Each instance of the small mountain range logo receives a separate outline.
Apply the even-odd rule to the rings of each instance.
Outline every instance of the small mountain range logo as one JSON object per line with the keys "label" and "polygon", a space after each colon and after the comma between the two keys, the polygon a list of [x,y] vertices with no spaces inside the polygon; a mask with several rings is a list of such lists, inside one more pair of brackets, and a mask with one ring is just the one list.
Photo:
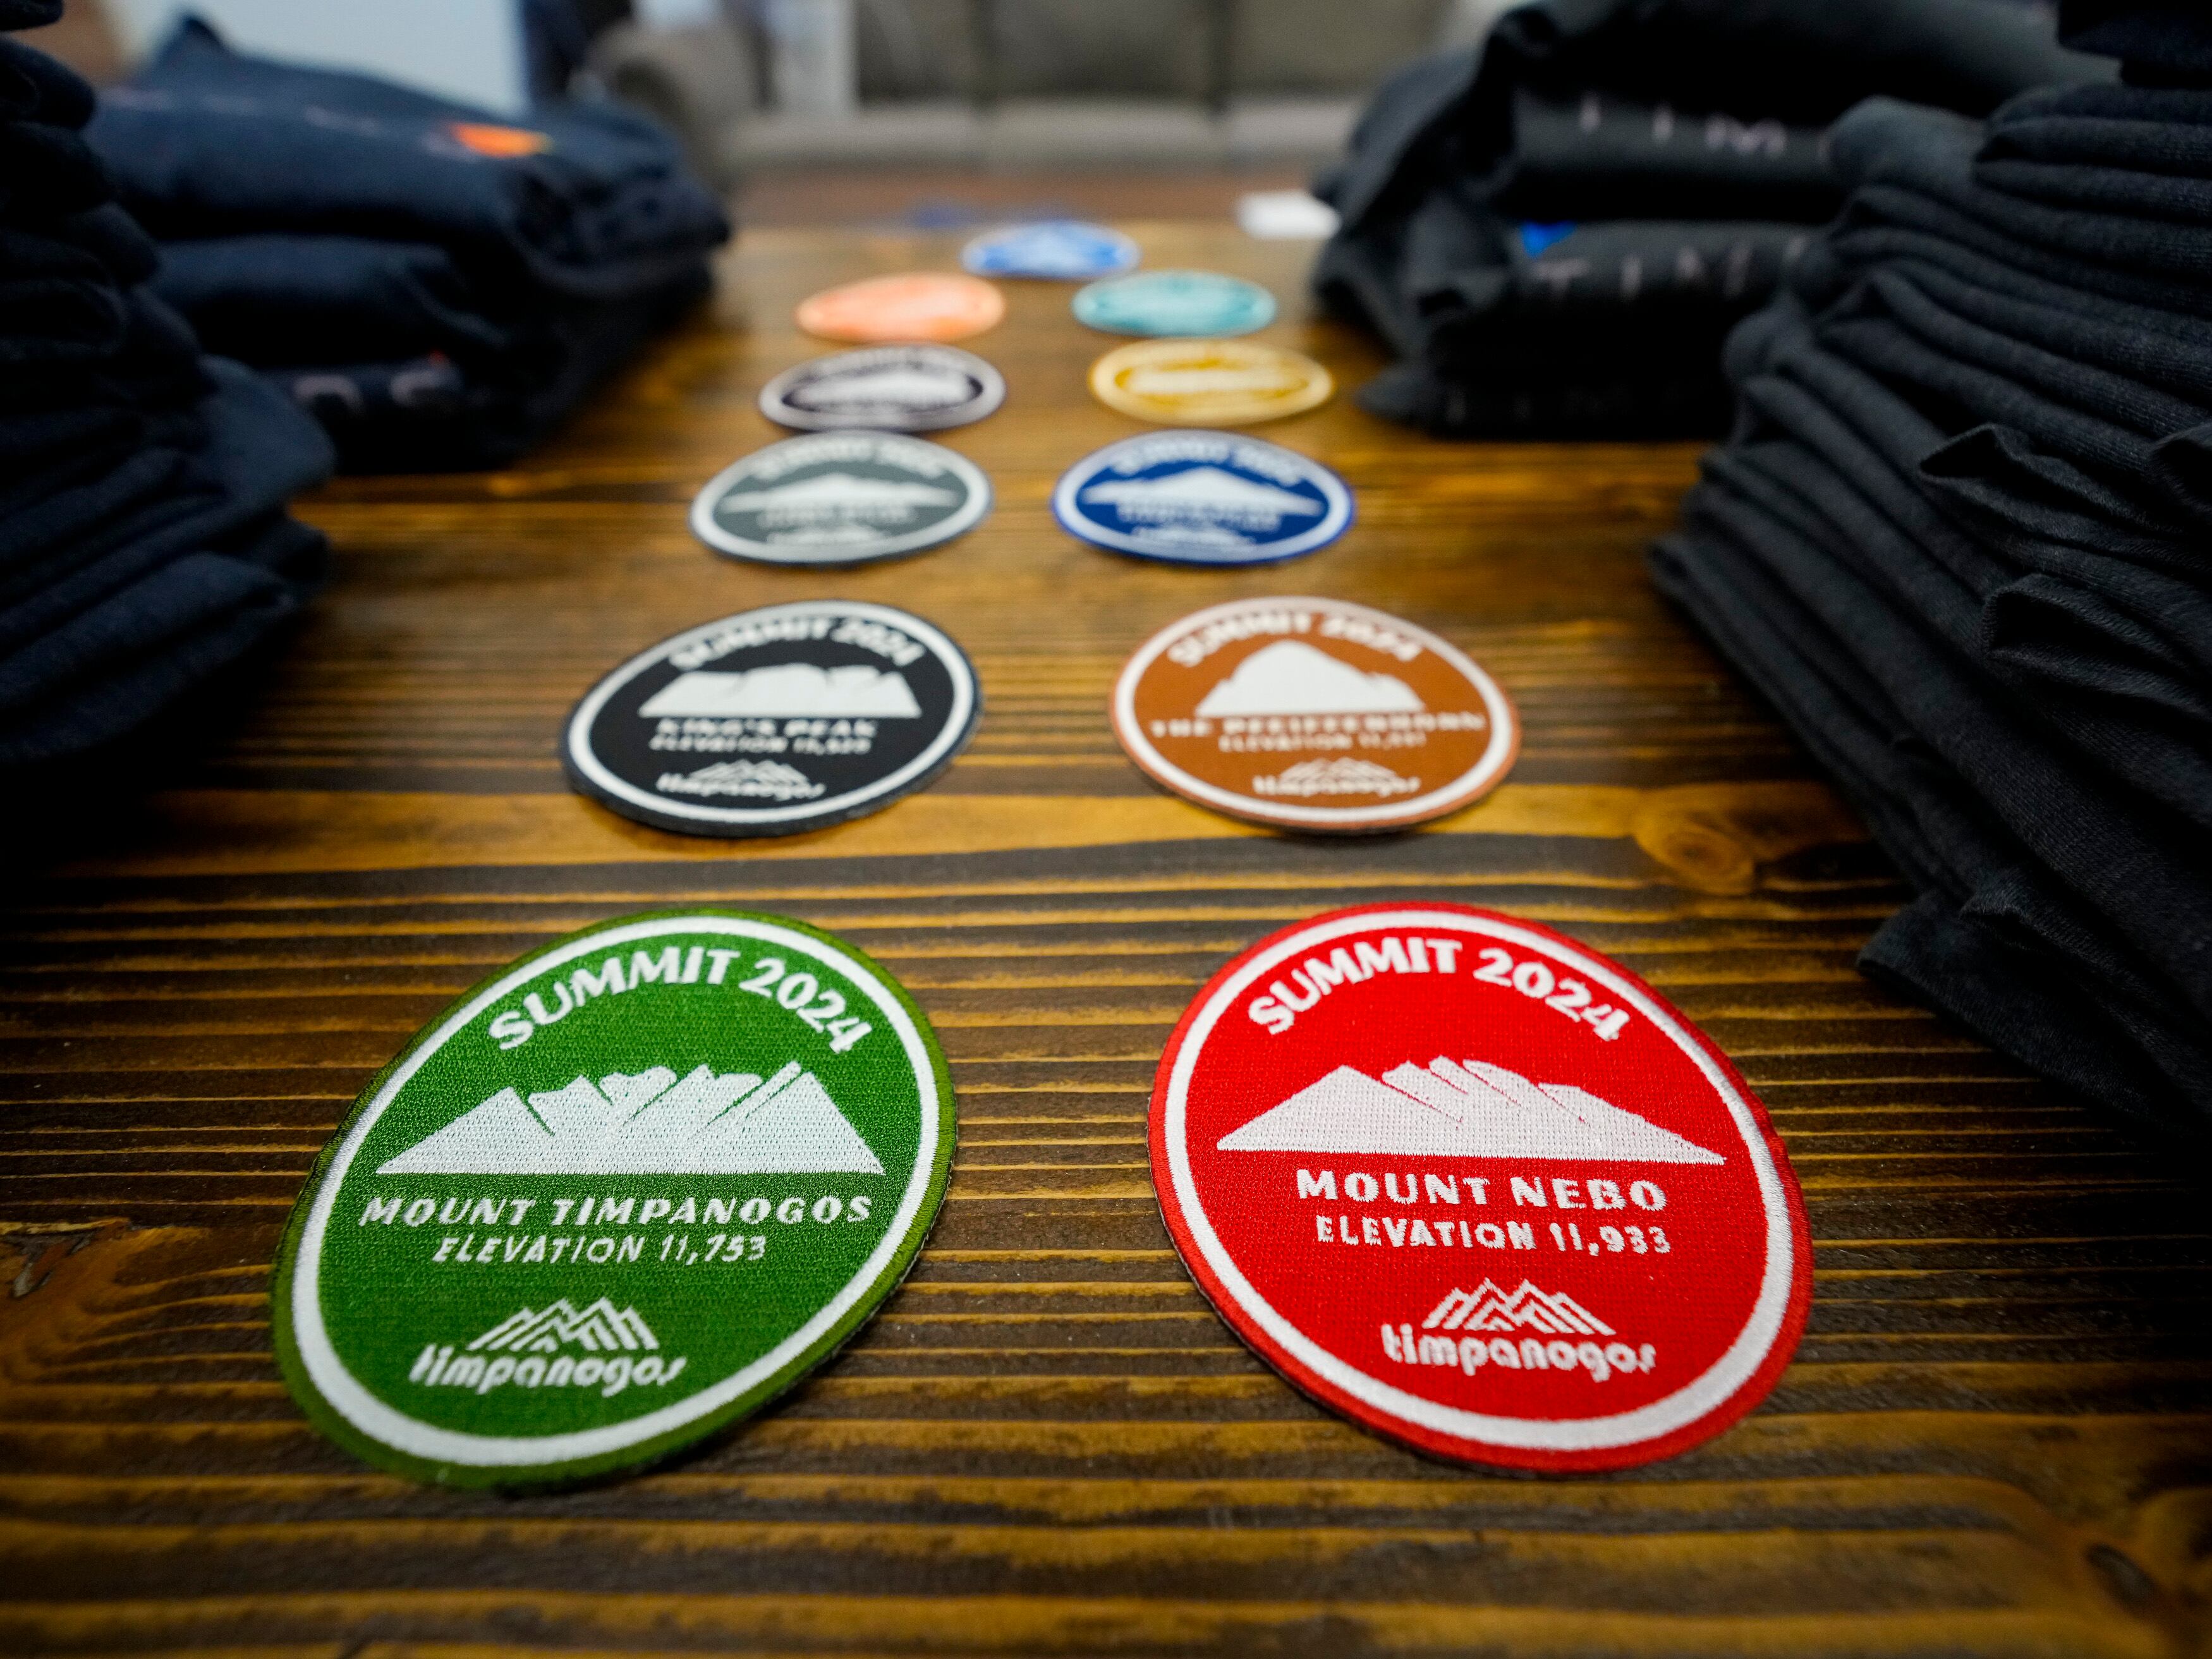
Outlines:
{"label": "small mountain range logo", "polygon": [[1265,535],[1279,531],[1286,518],[1316,517],[1328,510],[1323,502],[1245,478],[1218,467],[1200,465],[1165,477],[1102,482],[1080,490],[1079,501],[1111,507],[1129,521],[1158,525],[1224,525]]}
{"label": "small mountain range logo", "polygon": [[687,1356],[664,1356],[659,1339],[633,1307],[618,1308],[603,1297],[580,1310],[564,1297],[539,1310],[524,1306],[457,1351],[432,1340],[422,1347],[408,1374],[410,1382],[432,1388],[465,1389],[483,1397],[506,1388],[593,1390],[609,1400],[633,1387],[663,1388],[673,1383],[687,1369]]}
{"label": "small mountain range logo", "polygon": [[595,1083],[581,1075],[561,1089],[523,1095],[506,1087],[380,1166],[379,1175],[724,1175],[777,1173],[884,1173],[881,1163],[815,1076],[792,1060],[766,1080],[753,1073],[720,1074],[703,1063],[683,1078],[665,1065],[635,1074],[610,1073]]}
{"label": "small mountain range logo", "polygon": [[1415,793],[1420,788],[1419,780],[1403,778],[1376,763],[1345,757],[1303,762],[1273,777],[1255,777],[1251,783],[1255,794],[1303,798],[1352,794],[1387,797]]}
{"label": "small mountain range logo", "polygon": [[652,696],[639,711],[642,718],[918,718],[922,711],[902,673],[863,664],[823,668],[808,663],[790,663],[738,672],[695,671],[682,674]]}
{"label": "small mountain range logo", "polygon": [[1504,1067],[1472,1059],[1456,1061],[1440,1056],[1422,1066],[1404,1062],[1377,1079],[1346,1065],[1336,1069],[1219,1139],[1221,1151],[1271,1151],[1720,1164],[1724,1158],[1572,1085],[1538,1084]]}
{"label": "small mountain range logo", "polygon": [[948,370],[933,372],[915,368],[888,368],[842,375],[830,375],[793,389],[787,397],[795,407],[842,411],[866,408],[880,408],[896,410],[927,410],[959,406],[977,396],[978,387],[969,376]]}
{"label": "small mountain range logo", "polygon": [[961,506],[967,498],[963,491],[914,481],[868,477],[837,471],[770,487],[727,493],[715,505],[716,517],[757,515],[769,528],[835,529],[850,526],[876,526],[904,525],[933,509],[948,512]]}
{"label": "small mountain range logo", "polygon": [[572,1345],[596,1353],[659,1349],[661,1345],[644,1320],[631,1308],[617,1309],[608,1298],[601,1297],[580,1311],[564,1297],[538,1311],[525,1306],[467,1344],[467,1351],[550,1353]]}
{"label": "small mountain range logo", "polygon": [[726,796],[786,802],[814,799],[825,792],[826,786],[814,782],[795,769],[778,762],[738,760],[711,765],[688,775],[672,773],[662,775],[656,787],[663,793],[710,798]]}
{"label": "small mountain range logo", "polygon": [[1455,1288],[1443,1299],[1422,1322],[1421,1330],[1477,1330],[1503,1332],[1527,1329],[1558,1335],[1607,1336],[1615,1334],[1614,1328],[1564,1292],[1546,1292],[1526,1279],[1510,1295],[1486,1277],[1474,1291]]}
{"label": "small mountain range logo", "polygon": [[1201,717],[1377,713],[1420,713],[1425,706],[1409,685],[1389,675],[1363,672],[1301,641],[1278,641],[1246,657],[1227,678],[1215,685],[1195,711]]}

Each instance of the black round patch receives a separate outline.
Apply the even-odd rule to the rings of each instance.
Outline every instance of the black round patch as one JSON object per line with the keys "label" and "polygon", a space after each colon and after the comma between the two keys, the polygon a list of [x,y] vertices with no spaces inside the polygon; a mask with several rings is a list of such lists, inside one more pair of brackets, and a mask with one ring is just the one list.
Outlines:
{"label": "black round patch", "polygon": [[887,606],[821,599],[763,608],[702,625],[654,646],[602,678],[570,714],[561,751],[573,786],[629,818],[679,833],[735,837],[805,833],[875,811],[933,781],[965,746],[981,716],[981,691],[971,664],[953,641],[925,621]]}
{"label": "black round patch", "polygon": [[884,346],[834,354],[797,365],[770,380],[762,390],[758,404],[765,416],[784,426],[807,430],[865,429],[914,432],[945,429],[980,421],[999,408],[1006,395],[1006,382],[994,367],[979,356],[953,347],[923,343]]}

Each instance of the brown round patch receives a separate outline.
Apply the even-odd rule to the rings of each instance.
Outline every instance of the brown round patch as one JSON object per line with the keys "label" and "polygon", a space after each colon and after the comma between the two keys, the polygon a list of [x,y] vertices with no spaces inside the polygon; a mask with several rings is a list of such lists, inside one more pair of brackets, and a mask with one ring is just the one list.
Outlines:
{"label": "brown round patch", "polygon": [[1440,817],[1476,800],[1502,780],[1517,753],[1520,728],[1510,701],[1476,664],[1439,636],[1388,614],[1335,599],[1267,597],[1237,601],[1189,615],[1155,635],[1129,660],[1116,685],[1112,714],[1117,738],[1141,770],[1175,793],[1228,815],[1277,826],[1318,832],[1355,833],[1400,829]]}

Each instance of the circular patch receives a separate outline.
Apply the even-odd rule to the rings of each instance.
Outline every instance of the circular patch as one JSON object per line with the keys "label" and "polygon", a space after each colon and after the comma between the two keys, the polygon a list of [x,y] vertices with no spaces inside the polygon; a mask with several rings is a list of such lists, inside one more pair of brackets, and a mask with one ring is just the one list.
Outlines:
{"label": "circular patch", "polygon": [[572,784],[620,814],[660,829],[703,836],[742,836],[806,833],[879,810],[933,780],[968,743],[981,714],[974,668],[955,642],[925,621],[888,606],[819,599],[754,610],[692,629],[630,659],[599,683],[569,716],[561,756]]}
{"label": "circular patch", "polygon": [[1006,395],[1006,383],[995,367],[973,354],[947,345],[892,345],[839,353],[795,366],[770,380],[762,390],[758,404],[766,417],[784,426],[807,430],[857,428],[896,432],[940,430],[978,422],[999,409]]}
{"label": "circular patch", "polygon": [[1405,829],[1462,809],[1498,785],[1518,753],[1518,718],[1504,692],[1474,661],[1437,635],[1388,614],[1332,599],[1266,597],[1235,601],[1188,615],[1156,635],[1130,659],[1115,687],[1111,716],[1118,739],[1139,768],[1170,791],[1231,816],[1279,827],[1322,832],[1366,832]]}
{"label": "circular patch", "polygon": [[1085,458],[1062,477],[1054,495],[1054,513],[1063,528],[1081,539],[1110,550],[1170,562],[1217,566],[1265,563],[1316,550],[1340,538],[1352,521],[1352,491],[1336,474],[1316,461],[1264,441],[1206,431],[1182,431],[1127,439]]}
{"label": "circular patch", "polygon": [[1137,264],[1141,253],[1135,241],[1110,228],[1079,221],[1061,220],[1014,225],[991,231],[969,241],[963,251],[963,267],[977,276],[1058,280],[1086,280],[1127,270]]}
{"label": "circular patch", "polygon": [[1095,362],[1088,379],[1093,395],[1112,410],[1159,424],[1214,428],[1252,424],[1303,413],[1326,402],[1334,392],[1334,380],[1325,368],[1303,355],[1257,343],[1217,339],[1142,342],[1117,349]]}
{"label": "circular patch", "polygon": [[276,1350],[288,1386],[319,1428],[372,1464],[448,1485],[503,1487],[564,1480],[648,1463],[759,1409],[845,1344],[904,1277],[943,1199],[957,1127],[949,1073],[927,1018],[894,979],[853,947],[804,924],[770,916],[696,910],[601,923],[532,954],[472,990],[431,1024],[371,1084],[317,1163],[282,1240],[272,1297]]}
{"label": "circular patch", "polygon": [[872,278],[824,290],[800,303],[795,319],[801,330],[824,338],[860,343],[903,341],[951,342],[985,332],[1004,319],[1004,297],[991,285],[965,275],[921,272]]}
{"label": "circular patch", "polygon": [[845,565],[903,556],[942,544],[973,528],[989,512],[994,496],[988,478],[972,462],[951,450],[914,438],[875,432],[848,432],[787,439],[750,453],[712,479],[696,497],[690,518],[693,532],[708,547],[733,556],[779,564]]}
{"label": "circular patch", "polygon": [[1145,272],[1092,283],[1073,296],[1073,312],[1079,322],[1103,331],[1149,337],[1231,336],[1252,332],[1273,321],[1277,304],[1268,289],[1240,278],[1200,270],[1163,270]]}
{"label": "circular patch", "polygon": [[1678,1453],[1731,1425],[1770,1391],[1799,1340],[1810,1295],[1809,1238],[1798,1188],[1760,1103],[1714,1044],[1635,975],[1544,927],[1455,904],[1403,904],[1338,910],[1275,933],[1220,970],[1184,1014],[1158,1066],[1149,1122],[1153,1176],[1169,1231],[1197,1284],[1239,1336],[1305,1394],[1369,1427],[1425,1451],[1467,1462],[1560,1473],[1623,1468]]}

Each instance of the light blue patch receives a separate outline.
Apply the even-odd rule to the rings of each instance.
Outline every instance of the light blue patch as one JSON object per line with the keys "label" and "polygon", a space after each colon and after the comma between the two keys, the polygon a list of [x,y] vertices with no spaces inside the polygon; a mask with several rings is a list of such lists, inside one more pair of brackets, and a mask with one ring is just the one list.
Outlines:
{"label": "light blue patch", "polygon": [[963,248],[963,264],[970,274],[986,277],[1088,281],[1130,270],[1139,263],[1141,251],[1131,239],[1109,228],[1080,221],[1058,220],[1011,226],[976,237]]}
{"label": "light blue patch", "polygon": [[1261,440],[1215,431],[1177,430],[1128,438],[1091,454],[1065,473],[1052,498],[1055,518],[1070,534],[1103,548],[1155,560],[1205,566],[1242,566],[1277,562],[1316,550],[1339,538],[1353,521],[1353,498],[1349,486],[1328,468],[1297,453]]}
{"label": "light blue patch", "polygon": [[1525,254],[1530,258],[1538,258],[1552,246],[1576,232],[1580,228],[1576,222],[1557,222],[1545,223],[1524,222],[1518,228],[1520,240]]}
{"label": "light blue patch", "polygon": [[1216,273],[1190,270],[1146,271],[1093,283],[1075,294],[1072,307],[1078,320],[1092,328],[1118,334],[1153,337],[1221,337],[1245,334],[1266,326],[1276,316],[1276,301],[1267,289],[1244,280]]}

